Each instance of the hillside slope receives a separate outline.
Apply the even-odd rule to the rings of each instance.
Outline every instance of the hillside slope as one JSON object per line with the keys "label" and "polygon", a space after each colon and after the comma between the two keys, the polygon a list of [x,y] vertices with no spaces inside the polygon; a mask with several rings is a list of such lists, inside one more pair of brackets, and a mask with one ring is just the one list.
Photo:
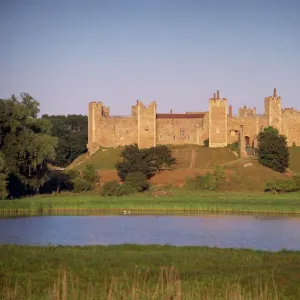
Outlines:
{"label": "hillside slope", "polygon": [[[186,145],[188,146],[183,146],[171,147],[172,151],[172,155],[176,158],[177,162],[175,169],[182,168],[208,168],[228,162],[236,159],[236,155],[231,151],[227,148],[213,148],[194,146]],[[115,169],[115,164],[120,158],[120,154],[124,147],[120,147],[116,148],[100,149],[89,158],[86,153],[77,158],[68,168],[73,168],[78,170],[82,170],[86,164],[91,164],[95,166],[97,170],[110,170]]]}

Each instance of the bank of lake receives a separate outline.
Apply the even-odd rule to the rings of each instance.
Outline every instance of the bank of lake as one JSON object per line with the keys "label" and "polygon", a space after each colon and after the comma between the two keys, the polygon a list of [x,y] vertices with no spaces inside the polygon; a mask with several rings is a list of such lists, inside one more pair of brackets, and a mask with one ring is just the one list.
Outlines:
{"label": "bank of lake", "polygon": [[77,194],[67,193],[48,195],[43,195],[20,199],[0,201],[0,213],[31,213],[76,212],[122,212],[126,211],[142,213],[152,212],[161,213],[170,213],[174,212],[183,213],[187,212],[192,213],[202,212],[221,213],[249,213],[254,214],[258,213],[267,214],[300,214],[300,192],[282,194],[246,192],[242,193],[228,192],[217,193],[213,192],[192,192],[181,189],[176,189],[153,195],[149,193],[118,197],[101,197],[98,193],[90,194]]}

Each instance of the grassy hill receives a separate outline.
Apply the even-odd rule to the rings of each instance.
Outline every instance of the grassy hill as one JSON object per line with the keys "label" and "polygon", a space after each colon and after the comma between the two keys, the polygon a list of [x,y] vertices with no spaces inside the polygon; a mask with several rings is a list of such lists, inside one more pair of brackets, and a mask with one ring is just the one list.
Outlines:
{"label": "grassy hill", "polygon": [[[173,156],[177,159],[177,163],[174,169],[183,168],[208,168],[228,162],[236,159],[236,155],[231,151],[227,148],[214,148],[202,147],[190,145],[186,145],[184,146],[179,146],[171,147]],[[77,158],[68,168],[73,168],[78,170],[82,170],[86,164],[92,164],[99,170],[111,170],[116,168],[114,166],[120,158],[120,154],[124,147],[114,148],[100,149],[94,154],[90,157],[84,154]]]}
{"label": "grassy hill", "polygon": [[292,147],[288,150],[290,150],[290,167],[289,167],[292,172],[300,175],[300,147]]}
{"label": "grassy hill", "polygon": [[[152,184],[159,186],[164,185],[183,186],[187,178],[199,175],[203,175],[207,172],[212,172],[214,166],[221,165],[227,173],[227,183],[223,190],[232,191],[262,191],[264,187],[264,182],[269,178],[287,179],[288,175],[278,173],[259,164],[256,157],[250,157],[238,159],[235,154],[227,148],[213,148],[201,147],[193,145],[186,145],[182,146],[175,146],[171,147],[173,156],[178,160],[174,171],[163,171],[156,175],[151,180]],[[119,180],[117,173],[114,167],[115,163],[120,159],[120,154],[124,147],[117,147],[119,148],[100,149],[93,155],[89,157],[85,154],[76,159],[68,168],[73,168],[81,171],[87,163],[92,164],[100,171],[101,181],[102,184],[108,181],[115,180]],[[295,174],[300,173],[300,147],[294,147],[290,149],[290,170]]]}

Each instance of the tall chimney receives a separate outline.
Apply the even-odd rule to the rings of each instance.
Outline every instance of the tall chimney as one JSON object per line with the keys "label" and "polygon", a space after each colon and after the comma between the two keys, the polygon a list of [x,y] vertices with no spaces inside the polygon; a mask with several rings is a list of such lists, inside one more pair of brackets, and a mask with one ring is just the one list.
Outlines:
{"label": "tall chimney", "polygon": [[232,106],[230,104],[229,109],[229,117],[232,117]]}
{"label": "tall chimney", "polygon": [[213,99],[216,99],[216,93],[213,94]]}
{"label": "tall chimney", "polygon": [[276,98],[277,98],[277,95],[276,88],[274,88],[273,97]]}
{"label": "tall chimney", "polygon": [[219,97],[219,90],[217,90],[217,99],[221,99]]}

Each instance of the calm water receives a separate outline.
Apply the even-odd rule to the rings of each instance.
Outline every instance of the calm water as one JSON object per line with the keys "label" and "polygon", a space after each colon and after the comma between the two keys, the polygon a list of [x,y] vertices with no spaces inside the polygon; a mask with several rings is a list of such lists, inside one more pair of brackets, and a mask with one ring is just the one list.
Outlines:
{"label": "calm water", "polygon": [[192,245],[258,249],[269,250],[280,250],[284,248],[292,250],[300,250],[300,218],[278,217],[218,215],[184,216],[143,216],[125,215],[123,216],[35,216],[8,218],[0,218],[0,244],[47,245],[45,244],[60,245],[103,245],[128,243],[133,244],[165,244],[181,246]]}

